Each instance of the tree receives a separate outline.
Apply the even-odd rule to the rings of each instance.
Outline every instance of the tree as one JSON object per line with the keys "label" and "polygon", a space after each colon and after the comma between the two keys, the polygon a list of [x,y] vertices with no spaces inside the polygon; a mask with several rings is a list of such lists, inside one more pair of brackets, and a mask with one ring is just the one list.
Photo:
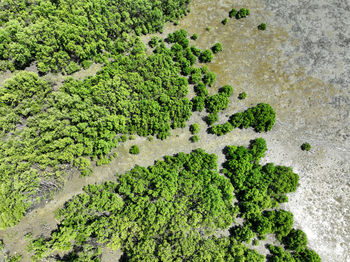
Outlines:
{"label": "tree", "polygon": [[209,49],[204,51],[200,54],[199,59],[199,61],[202,63],[206,63],[211,62],[213,58],[213,54],[211,50],[210,51]]}
{"label": "tree", "polygon": [[214,54],[215,54],[222,51],[223,50],[222,45],[221,43],[216,43],[211,49]]}
{"label": "tree", "polygon": [[190,130],[191,134],[197,134],[200,130],[200,125],[197,123],[193,123],[195,124],[190,125]]}

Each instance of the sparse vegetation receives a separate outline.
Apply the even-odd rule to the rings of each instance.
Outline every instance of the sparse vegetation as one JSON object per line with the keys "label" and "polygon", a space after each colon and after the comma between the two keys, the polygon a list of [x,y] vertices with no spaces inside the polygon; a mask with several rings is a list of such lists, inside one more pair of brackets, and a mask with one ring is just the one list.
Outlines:
{"label": "sparse vegetation", "polygon": [[198,133],[200,130],[200,125],[197,123],[193,123],[195,124],[190,125],[190,131],[192,135],[193,133],[193,135]]}
{"label": "sparse vegetation", "polygon": [[260,23],[262,24],[258,25],[258,29],[263,31],[266,30],[267,26],[265,23]]}
{"label": "sparse vegetation", "polygon": [[223,48],[221,43],[216,43],[211,49],[214,54],[215,54],[222,51],[223,49]]}
{"label": "sparse vegetation", "polygon": [[311,149],[311,145],[308,143],[306,142],[301,145],[301,149],[304,151],[309,151]]}
{"label": "sparse vegetation", "polygon": [[140,151],[138,146],[136,145],[132,145],[129,151],[130,154],[139,154]]}
{"label": "sparse vegetation", "polygon": [[238,99],[243,100],[247,97],[247,94],[244,92],[243,92],[239,94]]}
{"label": "sparse vegetation", "polygon": [[191,142],[194,143],[199,141],[199,136],[195,135],[196,136],[192,136],[190,139]]}

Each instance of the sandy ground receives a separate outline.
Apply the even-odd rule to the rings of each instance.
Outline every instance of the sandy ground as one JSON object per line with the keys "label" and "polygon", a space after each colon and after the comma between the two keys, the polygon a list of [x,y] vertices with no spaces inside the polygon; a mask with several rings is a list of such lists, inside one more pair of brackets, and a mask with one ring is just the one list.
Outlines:
{"label": "sandy ground", "polygon": [[[221,121],[226,120],[225,116],[244,109],[259,102],[267,102],[273,106],[277,114],[277,122],[273,130],[265,134],[257,134],[250,130],[236,130],[223,137],[208,135],[202,118],[205,114],[194,114],[189,122],[197,122],[201,124],[200,141],[194,144],[189,142],[190,132],[186,129],[173,130],[173,136],[165,141],[154,140],[150,142],[143,138],[129,141],[115,150],[120,156],[110,164],[102,167],[96,167],[92,176],[85,178],[73,177],[59,194],[44,207],[34,211],[24,218],[18,226],[5,231],[0,231],[0,236],[7,244],[6,248],[13,253],[23,251],[26,242],[22,236],[29,232],[48,234],[56,225],[53,212],[74,195],[81,192],[83,186],[90,183],[98,183],[113,179],[115,173],[123,173],[137,164],[145,166],[153,164],[155,159],[182,151],[187,152],[199,147],[218,155],[220,163],[224,160],[222,150],[225,145],[233,144],[248,145],[250,139],[261,136],[265,138],[269,148],[264,161],[290,166],[300,175],[300,186],[296,192],[289,195],[289,202],[284,207],[294,213],[295,227],[301,228],[307,233],[310,247],[316,250],[324,261],[350,262],[350,234],[349,115],[350,109],[349,86],[350,64],[349,39],[350,9],[347,1],[335,0],[290,1],[284,0],[227,1],[192,0],[191,13],[181,21],[179,26],[175,27],[168,25],[165,29],[165,33],[181,27],[200,36],[195,44],[202,48],[207,48],[218,42],[223,43],[224,51],[217,55],[209,66],[217,75],[217,85],[211,89],[213,94],[221,85],[231,84],[235,90],[230,106],[221,116]],[[232,19],[224,27],[220,22],[232,8],[248,7],[251,11],[250,18],[238,20]],[[135,143],[140,146],[141,153],[137,156],[128,155],[128,148]],[[309,152],[300,151],[300,145],[306,141],[310,142],[313,149]],[[103,258],[104,261],[113,261],[119,255],[108,251]],[[236,97],[243,90],[249,95],[245,101],[239,101]],[[267,31],[258,31],[256,26],[262,22],[267,22]],[[212,27],[209,32],[204,29],[208,26]],[[29,261],[27,254],[22,261]]]}

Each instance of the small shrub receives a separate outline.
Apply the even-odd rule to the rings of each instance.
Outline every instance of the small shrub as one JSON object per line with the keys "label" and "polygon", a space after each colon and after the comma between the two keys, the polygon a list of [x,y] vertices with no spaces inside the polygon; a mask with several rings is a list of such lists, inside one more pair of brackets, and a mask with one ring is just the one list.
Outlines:
{"label": "small shrub", "polygon": [[258,239],[254,239],[252,242],[253,246],[258,246],[259,244],[259,240]]}
{"label": "small shrub", "polygon": [[222,44],[220,43],[216,43],[211,49],[214,54],[215,54],[222,51],[223,49]]}
{"label": "small shrub", "polygon": [[192,40],[197,40],[198,39],[198,35],[197,34],[193,34],[191,37]]}
{"label": "small shrub", "polygon": [[190,139],[192,143],[193,142],[194,143],[199,141],[199,138],[196,134],[194,137],[193,135]]}
{"label": "small shrub", "polygon": [[240,100],[244,100],[247,96],[248,95],[244,92],[240,93],[238,97]]}
{"label": "small shrub", "polygon": [[309,151],[311,149],[311,145],[310,144],[306,142],[307,143],[304,143],[301,145],[301,149],[304,151]]}
{"label": "small shrub", "polygon": [[210,32],[209,31],[212,29],[210,28],[212,27],[208,26],[206,27],[206,31]]}
{"label": "small shrub", "polygon": [[230,12],[229,13],[229,17],[232,18],[236,16],[237,12],[237,10],[233,8],[233,10],[232,8]]}
{"label": "small shrub", "polygon": [[200,130],[200,125],[197,123],[193,123],[195,124],[190,125],[190,131],[193,135],[198,133]]}
{"label": "small shrub", "polygon": [[133,147],[132,145],[129,151],[130,154],[139,154],[139,150],[140,151],[138,146],[137,145],[133,145]]}
{"label": "small shrub", "polygon": [[261,30],[266,30],[266,26],[267,27],[265,23],[260,23],[262,24],[258,25],[258,29]]}
{"label": "small shrub", "polygon": [[228,19],[226,18],[224,19],[220,22],[224,25],[226,25],[228,21]]}
{"label": "small shrub", "polygon": [[218,116],[217,112],[212,112],[214,113],[210,113],[206,118],[206,123],[209,125],[211,125],[217,121],[218,121]]}

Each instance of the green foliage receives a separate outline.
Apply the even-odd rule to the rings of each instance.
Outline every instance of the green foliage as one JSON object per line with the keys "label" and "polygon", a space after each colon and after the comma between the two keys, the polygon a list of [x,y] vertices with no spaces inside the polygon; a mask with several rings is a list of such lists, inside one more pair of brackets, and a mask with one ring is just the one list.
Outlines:
{"label": "green foliage", "polygon": [[302,230],[298,229],[292,229],[287,236],[283,237],[282,242],[288,250],[289,249],[294,250],[298,252],[303,250],[306,248],[307,242],[307,237],[305,233]]}
{"label": "green foliage", "polygon": [[263,211],[272,207],[274,202],[278,202],[279,197],[287,193],[295,191],[298,184],[298,176],[292,172],[291,168],[280,166],[275,166],[270,163],[263,166],[259,165],[259,161],[263,156],[267,149],[266,142],[261,138],[252,141],[248,149],[241,146],[229,146],[225,149],[226,161],[224,164],[224,174],[229,177],[235,189],[235,193],[238,200],[238,205],[240,209],[242,217],[246,219],[251,225],[251,229],[260,236],[267,234],[274,233],[279,237],[284,237],[290,232],[293,222],[293,218],[291,213],[282,210],[274,211]]}
{"label": "green foliage", "polygon": [[152,48],[154,48],[158,43],[158,37],[157,36],[153,36],[149,42],[148,41],[148,45]]}
{"label": "green foliage", "polygon": [[[53,191],[58,189],[64,181],[63,176],[67,169],[77,168],[83,176],[91,173],[90,158],[96,161],[97,166],[112,162],[113,156],[109,156],[111,150],[127,139],[126,135],[155,136],[160,139],[167,139],[172,128],[184,127],[193,110],[203,110],[208,92],[201,80],[205,79],[206,83],[211,84],[213,75],[207,68],[194,68],[193,65],[197,59],[188,46],[187,31],[179,30],[168,36],[168,41],[172,41],[170,50],[165,46],[163,41],[159,41],[151,55],[146,55],[145,47],[139,38],[135,37],[121,42],[129,51],[124,54],[115,53],[112,60],[95,75],[82,80],[67,79],[59,90],[54,90],[49,83],[43,80],[33,73],[21,72],[6,81],[0,89],[0,135],[8,137],[0,142],[0,177],[3,189],[0,193],[0,228],[15,225],[30,207],[35,205],[38,197],[45,198]],[[198,82],[198,94],[191,102],[186,97],[188,93],[188,79],[180,76],[179,75],[192,72],[189,81]],[[88,65],[90,60],[84,60]]]}
{"label": "green foliage", "polygon": [[237,20],[238,19],[239,19],[247,17],[250,13],[250,10],[245,8],[241,8],[236,14],[235,16]]}
{"label": "green foliage", "polygon": [[139,154],[140,151],[138,146],[136,145],[132,145],[129,151],[130,154]]}
{"label": "green foliage", "polygon": [[18,262],[22,261],[22,256],[19,254],[13,255],[15,256],[11,256],[7,254],[5,256],[5,262]]}
{"label": "green foliage", "polygon": [[227,96],[228,97],[232,96],[233,92],[233,88],[231,86],[227,85],[226,85],[222,87],[221,87],[218,92],[223,94]]}
{"label": "green foliage", "polygon": [[196,135],[191,137],[190,136],[190,140],[193,144],[194,143],[199,141],[199,137]]}
{"label": "green foliage", "polygon": [[301,149],[304,151],[309,151],[311,149],[311,145],[310,144],[306,142],[307,143],[304,143],[301,145]]}
{"label": "green foliage", "polygon": [[213,54],[211,50],[210,51],[209,49],[204,51],[200,54],[199,59],[199,61],[202,63],[206,63],[211,62],[213,58]]}
{"label": "green foliage", "polygon": [[209,114],[208,115],[205,119],[206,123],[209,125],[211,125],[217,121],[218,121],[218,114],[217,112],[213,112]]}
{"label": "green foliage", "polygon": [[27,1],[19,6],[9,1],[7,7],[2,7],[0,26],[0,60],[3,65],[1,70],[12,69],[22,69],[36,61],[40,73],[63,71],[69,74],[79,69],[85,60],[91,60],[102,63],[109,54],[117,51],[121,42],[126,40],[128,33],[134,32],[138,35],[162,31],[163,26],[166,21],[177,20],[187,13],[186,9],[189,2],[188,0],[167,0],[163,1],[143,0],[129,1],[131,0],[111,1],[102,1],[94,2],[84,1],[62,0],[58,2],[54,1],[39,0],[34,3]]}
{"label": "green foliage", "polygon": [[237,14],[237,10],[233,8],[234,9],[231,9],[229,13],[229,17],[232,18],[236,16]]}
{"label": "green foliage", "polygon": [[224,25],[226,25],[228,21],[228,19],[226,18],[224,19],[220,22]]}
{"label": "green foliage", "polygon": [[206,108],[209,113],[218,112],[227,108],[229,103],[229,99],[227,95],[224,93],[219,93],[212,96],[208,96],[206,99]]}
{"label": "green foliage", "polygon": [[191,37],[192,40],[197,40],[198,39],[198,35],[197,34],[193,34]]}
{"label": "green foliage", "polygon": [[217,43],[213,45],[211,49],[214,54],[218,54],[217,53],[222,51],[223,49],[222,45],[221,43]]}
{"label": "green foliage", "polygon": [[189,128],[192,135],[193,134],[197,134],[200,130],[200,125],[197,123],[195,123],[189,126],[191,127]]}
{"label": "green foliage", "polygon": [[197,96],[202,97],[207,97],[209,94],[207,89],[203,82],[198,83],[200,84],[194,86],[194,91],[195,91]]}
{"label": "green foliage", "polygon": [[202,69],[202,71],[204,75],[203,74],[203,79],[202,79],[204,84],[210,87],[215,83],[216,79],[216,74],[214,72],[210,72],[208,68],[205,66],[203,66]]}
{"label": "green foliage", "polygon": [[231,131],[235,128],[239,127],[240,128],[244,128],[253,127],[256,132],[266,132],[272,129],[273,125],[274,126],[276,115],[272,107],[268,104],[260,103],[256,107],[252,107],[243,112],[233,114],[229,119],[229,121],[222,125],[213,126],[210,130],[211,133],[215,134],[220,136],[226,134]]}
{"label": "green foliage", "polygon": [[[163,161],[156,161],[154,165],[147,168],[137,166],[118,178],[118,182],[107,182],[101,185],[90,185],[84,188],[85,193],[75,196],[61,209],[57,211],[57,218],[60,222],[57,230],[52,232],[49,238],[40,237],[32,240],[29,249],[34,252],[33,260],[36,261],[49,256],[54,251],[67,251],[75,261],[80,261],[87,252],[72,253],[73,247],[83,247],[92,241],[100,245],[107,246],[115,250],[121,248],[127,259],[133,261],[176,261],[196,258],[195,261],[205,261],[209,258],[238,256],[243,253],[256,258],[262,256],[226,238],[219,239],[215,237],[217,230],[226,228],[232,223],[235,216],[235,211],[232,206],[233,196],[233,188],[229,180],[216,172],[217,166],[217,156],[205,153],[202,149],[198,149],[189,154],[180,153],[174,156],[166,156]],[[229,249],[232,245],[242,253],[237,253]],[[91,250],[97,259],[100,255],[97,251]],[[202,237],[203,232],[207,237]]]}
{"label": "green foliage", "polygon": [[247,97],[247,94],[244,92],[243,92],[239,94],[238,99],[243,100]]}
{"label": "green foliage", "polygon": [[266,30],[266,26],[267,28],[266,23],[260,23],[262,24],[258,25],[258,30],[263,30],[261,31]]}
{"label": "green foliage", "polygon": [[2,239],[0,239],[0,251],[2,251],[4,249],[5,245]]}
{"label": "green foliage", "polygon": [[295,259],[296,262],[321,262],[321,259],[318,254],[314,251],[310,249],[306,248],[306,249],[299,252],[294,255]]}

